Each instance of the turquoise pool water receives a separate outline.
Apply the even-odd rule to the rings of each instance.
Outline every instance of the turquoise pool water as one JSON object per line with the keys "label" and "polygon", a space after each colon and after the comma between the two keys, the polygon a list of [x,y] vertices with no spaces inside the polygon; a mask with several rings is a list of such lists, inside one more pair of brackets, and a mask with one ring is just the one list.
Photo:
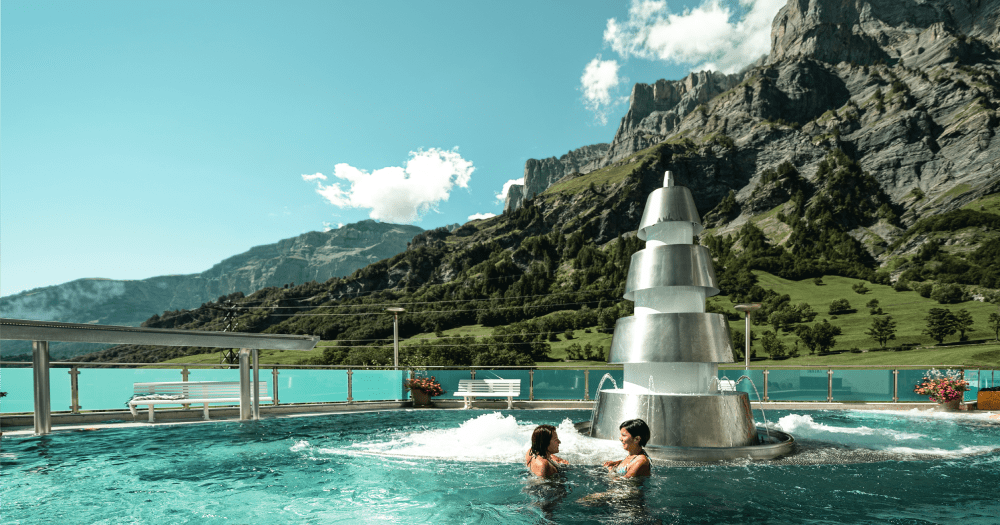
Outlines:
{"label": "turquoise pool water", "polygon": [[[574,434],[571,423],[589,418],[589,411],[460,411],[410,410],[236,422],[59,432],[43,437],[4,438],[0,455],[0,517],[3,523],[572,523],[997,523],[1000,512],[1000,421],[975,413],[832,411],[767,411],[770,425],[792,433],[803,447],[792,459],[774,463],[737,462],[705,466],[674,466],[654,462],[654,476],[639,486],[613,482],[596,463],[624,455],[616,444]],[[543,423],[560,425],[561,455],[574,464],[560,480],[540,482],[529,477],[522,462],[533,426]]]}

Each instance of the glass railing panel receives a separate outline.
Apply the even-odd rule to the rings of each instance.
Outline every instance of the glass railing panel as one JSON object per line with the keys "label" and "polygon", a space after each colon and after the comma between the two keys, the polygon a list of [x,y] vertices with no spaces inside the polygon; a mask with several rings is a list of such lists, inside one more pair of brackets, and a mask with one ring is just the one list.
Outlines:
{"label": "glass railing panel", "polygon": [[612,383],[611,379],[615,381],[619,388],[624,387],[624,371],[620,369],[589,369],[589,399],[592,400],[596,399],[597,390],[602,380],[606,374],[610,374],[611,378],[606,380],[601,388],[606,390],[615,388],[615,383]]}
{"label": "glass railing panel", "polygon": [[[718,378],[721,380],[731,380],[737,383],[736,390],[748,394],[750,401],[755,402],[762,401],[764,394],[764,376],[762,370],[748,370],[732,369],[730,370],[718,370]],[[748,379],[740,380],[745,375]]]}
{"label": "glass railing panel", "polygon": [[0,398],[0,413],[34,412],[34,399],[33,372],[32,368],[22,368],[2,367],[0,371],[0,390],[7,393],[6,397]]}
{"label": "glass railing panel", "polygon": [[[179,382],[184,380],[180,369],[88,368],[79,368],[78,387],[80,410],[84,411],[101,410],[124,410],[128,408],[127,404],[134,392],[134,383],[159,382]],[[63,369],[51,369],[50,384],[57,379],[62,382]],[[58,409],[67,411],[70,405]],[[189,381],[208,379],[194,379],[193,374]],[[238,373],[235,380],[238,380]]]}
{"label": "glass railing panel", "polygon": [[[342,402],[347,400],[347,370],[313,369],[279,369],[278,382],[278,396],[280,404],[298,403]],[[355,381],[355,389],[354,396],[357,396],[357,384]],[[356,372],[354,378],[356,382],[357,376]]]}
{"label": "glass railing panel", "polygon": [[767,383],[768,387],[767,398],[771,401],[828,401],[828,375],[826,369],[820,370],[769,370]]}
{"label": "glass railing panel", "polygon": [[[445,400],[459,400],[462,398],[453,396],[458,387],[459,380],[464,379],[471,379],[471,370],[416,370],[416,377],[434,377],[446,392],[439,398]],[[404,399],[410,399],[408,391]]]}
{"label": "glass railing panel", "polygon": [[584,396],[585,379],[583,370],[535,370],[534,375],[534,400],[582,400]]}
{"label": "glass railing panel", "polygon": [[853,401],[878,402],[893,402],[893,370],[834,370],[832,380],[832,394],[834,402]]}
{"label": "glass railing panel", "polygon": [[923,378],[930,370],[921,370],[899,370],[898,379],[898,398],[899,402],[929,402],[928,396],[913,392],[914,387],[921,383]]}
{"label": "glass railing panel", "polygon": [[404,378],[409,377],[408,371],[404,370],[354,370],[352,380],[352,396],[354,401],[366,401],[399,400],[409,399],[409,393],[403,389]]}
{"label": "glass railing panel", "polygon": [[528,400],[530,393],[529,387],[530,375],[529,370],[503,370],[501,369],[495,370],[476,369],[476,379],[520,379],[520,395],[514,397],[514,399],[521,400]]}

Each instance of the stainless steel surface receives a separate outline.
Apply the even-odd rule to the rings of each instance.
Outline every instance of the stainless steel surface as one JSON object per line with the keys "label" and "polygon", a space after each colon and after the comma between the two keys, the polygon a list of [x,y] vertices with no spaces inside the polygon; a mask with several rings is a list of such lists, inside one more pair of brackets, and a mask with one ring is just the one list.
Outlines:
{"label": "stainless steel surface", "polygon": [[259,349],[252,349],[252,399],[252,416],[254,420],[260,420],[260,394],[259,371]]}
{"label": "stainless steel surface", "polygon": [[614,364],[648,362],[703,362],[734,363],[732,343],[728,323],[724,315],[712,313],[662,313],[621,318],[616,322],[608,362]]}
{"label": "stainless steel surface", "polygon": [[251,417],[251,397],[250,392],[251,388],[250,381],[249,358],[250,350],[246,348],[241,348],[239,354],[240,399],[239,410],[240,415],[239,420],[249,420]]}
{"label": "stainless steel surface", "polygon": [[675,286],[694,286],[706,288],[707,296],[713,296],[719,293],[718,284],[709,250],[704,246],[685,244],[652,246],[639,251],[632,255],[626,281],[624,299],[635,301],[635,290]]}
{"label": "stainless steel surface", "polygon": [[747,303],[743,304],[734,305],[734,308],[745,313],[746,326],[745,331],[745,370],[749,370],[749,366],[751,349],[751,320],[752,312],[758,309],[762,306],[761,303]]}
{"label": "stainless steel surface", "polygon": [[661,188],[651,192],[647,199],[646,205],[640,223],[637,234],[640,240],[647,240],[647,228],[656,224],[669,221],[686,221],[694,224],[694,232],[695,236],[702,231],[700,218],[691,193],[687,187],[674,186]]}
{"label": "stainless steel surface", "polygon": [[34,434],[39,435],[49,434],[52,428],[51,421],[50,386],[49,381],[50,377],[49,358],[49,346],[48,341],[37,340],[32,343],[34,402]]}
{"label": "stainless steel surface", "polygon": [[0,322],[0,340],[31,340],[155,345],[172,346],[195,346],[217,348],[251,348],[293,350],[313,350],[320,337],[315,336],[232,333],[103,325],[48,322],[2,318]]}
{"label": "stainless steel surface", "polygon": [[76,366],[72,366],[69,372],[71,379],[71,404],[70,409],[72,413],[79,413],[80,409],[79,400],[79,386],[78,377],[80,372]]}
{"label": "stainless steel surface", "polygon": [[643,419],[651,429],[649,445],[671,447],[740,447],[758,444],[749,398],[745,392],[724,392],[700,395],[636,394],[615,390],[600,391],[592,420],[591,436],[603,439],[619,439],[619,425],[624,421],[636,418]]}
{"label": "stainless steel surface", "polygon": [[[648,446],[644,448],[652,460],[663,460],[679,462],[717,462],[743,459],[758,460],[765,460],[776,459],[791,454],[795,448],[795,440],[791,435],[780,431],[757,428],[756,431],[760,444],[737,447],[676,447]],[[585,421],[574,424],[577,431],[585,435],[590,435],[591,422]]]}

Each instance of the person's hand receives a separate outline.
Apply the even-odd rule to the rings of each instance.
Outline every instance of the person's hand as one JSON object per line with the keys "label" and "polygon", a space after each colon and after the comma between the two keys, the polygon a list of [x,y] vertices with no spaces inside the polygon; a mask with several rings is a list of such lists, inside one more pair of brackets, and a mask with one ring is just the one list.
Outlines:
{"label": "person's hand", "polygon": [[570,462],[553,454],[551,457],[555,462],[568,465],[569,463]]}
{"label": "person's hand", "polygon": [[610,460],[603,463],[603,466],[609,468],[617,467],[620,464],[621,460],[616,461],[614,460]]}

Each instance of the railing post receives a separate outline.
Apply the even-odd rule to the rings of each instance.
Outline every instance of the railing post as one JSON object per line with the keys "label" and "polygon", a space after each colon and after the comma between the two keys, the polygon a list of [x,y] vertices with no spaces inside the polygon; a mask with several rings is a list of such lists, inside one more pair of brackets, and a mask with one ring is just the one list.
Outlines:
{"label": "railing post", "polygon": [[250,350],[246,348],[241,348],[239,354],[240,399],[239,408],[239,419],[244,421],[250,419],[252,415],[251,413],[250,372]]}
{"label": "railing post", "polygon": [[[181,371],[182,378],[182,382],[188,382],[189,380],[189,372],[188,367],[184,366]],[[184,409],[188,409],[190,408],[190,404],[183,404],[182,407]]]}
{"label": "railing post", "polygon": [[72,366],[69,372],[68,372],[71,377],[71,413],[75,414],[79,414],[80,409],[79,402],[78,379],[79,371],[77,366]]}
{"label": "railing post", "polygon": [[272,368],[273,399],[272,403],[274,407],[279,405],[278,390],[278,378],[279,374],[278,367],[276,366]]}
{"label": "railing post", "polygon": [[832,391],[833,369],[828,369],[828,393],[827,402],[832,402],[833,400]]}
{"label": "railing post", "polygon": [[898,382],[899,370],[894,368],[893,373],[893,402],[897,404],[899,400],[898,395]]}
{"label": "railing post", "polygon": [[534,401],[534,381],[533,383],[534,375],[534,369],[529,369],[529,401]]}
{"label": "railing post", "polygon": [[32,341],[34,405],[34,431],[37,436],[51,433],[51,417],[49,371],[49,348],[48,341]]}
{"label": "railing post", "polygon": [[763,388],[764,392],[763,397],[763,401],[765,402],[769,401],[768,392],[768,383],[769,371],[766,367],[763,371],[763,381],[764,383]]}
{"label": "railing post", "polygon": [[349,369],[345,372],[347,372],[347,403],[353,403],[352,388],[352,380],[353,370]]}
{"label": "railing post", "polygon": [[259,349],[255,348],[252,351],[252,416],[254,420],[260,420],[260,395],[259,372]]}
{"label": "railing post", "polygon": [[474,380],[476,377],[476,370],[474,369],[470,369],[471,376],[472,377],[470,378]]}
{"label": "railing post", "polygon": [[589,369],[585,369],[584,372],[585,385],[584,386],[584,401],[590,401],[589,394]]}

